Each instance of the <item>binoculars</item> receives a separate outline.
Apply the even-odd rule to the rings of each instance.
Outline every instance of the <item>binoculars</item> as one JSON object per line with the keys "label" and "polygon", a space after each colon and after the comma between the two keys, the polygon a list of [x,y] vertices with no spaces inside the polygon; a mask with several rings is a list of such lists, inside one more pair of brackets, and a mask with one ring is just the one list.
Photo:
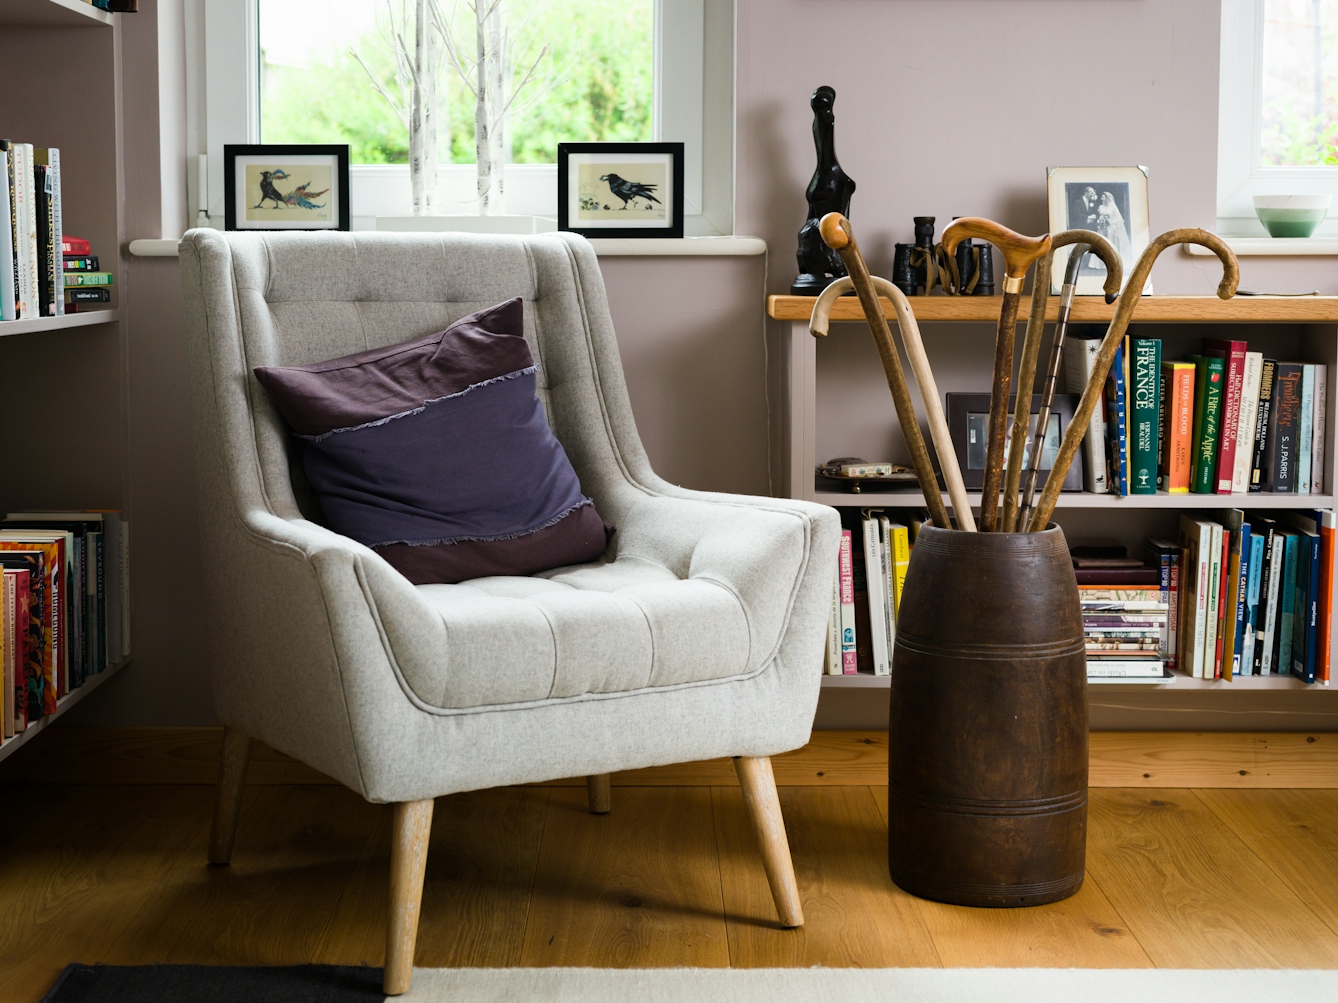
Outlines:
{"label": "binoculars", "polygon": [[970,239],[963,240],[957,247],[954,257],[957,275],[956,289],[949,288],[945,257],[934,242],[935,216],[913,217],[915,239],[913,244],[896,243],[891,282],[906,295],[915,295],[922,289],[926,294],[937,284],[944,286],[945,290],[960,295],[994,296],[994,279],[991,244],[985,243],[976,244]]}

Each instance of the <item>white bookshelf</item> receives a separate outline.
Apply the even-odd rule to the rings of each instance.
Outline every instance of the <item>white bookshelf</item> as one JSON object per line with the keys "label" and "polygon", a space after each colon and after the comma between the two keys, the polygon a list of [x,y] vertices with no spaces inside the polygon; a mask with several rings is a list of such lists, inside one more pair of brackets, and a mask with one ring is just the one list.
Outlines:
{"label": "white bookshelf", "polygon": [[129,658],[108,666],[103,672],[87,677],[82,685],[58,700],[56,711],[29,725],[26,730],[0,742],[0,761],[2,761],[51,725],[70,709],[99,687],[110,677],[131,662]]}
{"label": "white bookshelf", "polygon": [[[768,298],[768,316],[787,325],[788,417],[783,429],[781,482],[790,496],[842,508],[922,508],[925,500],[919,490],[833,490],[827,481],[819,488],[814,467],[833,456],[855,456],[910,465],[885,380],[857,299],[845,296],[833,307],[830,334],[819,341],[806,328],[813,298],[774,296]],[[1177,675],[1172,684],[1092,683],[1088,690],[1094,725],[1137,729],[1256,728],[1266,730],[1321,727],[1338,730],[1338,688],[1306,684],[1287,676],[1243,677],[1230,683]],[[1140,301],[1130,332],[1163,339],[1165,359],[1196,349],[1203,337],[1237,337],[1274,357],[1321,362],[1338,374],[1338,297],[1152,297]],[[1322,494],[1168,494],[1120,496],[1079,492],[1061,493],[1055,517],[1072,541],[1118,540],[1140,555],[1142,539],[1174,535],[1180,514],[1193,511],[1336,508],[1334,446],[1338,439],[1338,406],[1329,395]],[[989,392],[998,297],[911,297],[940,392]],[[823,676],[824,704],[819,713],[819,727],[885,727],[890,676]],[[1114,309],[1097,297],[1079,297],[1071,324],[1107,323]],[[923,407],[912,379],[912,393],[927,442]],[[1052,328],[1048,327],[1040,358],[1047,358]],[[1047,316],[1053,317],[1058,298],[1051,297]],[[890,302],[884,311],[895,326]]]}
{"label": "white bookshelf", "polygon": [[[0,322],[0,397],[6,404],[0,427],[0,514],[21,509],[127,509],[126,411],[128,351],[124,309],[124,207],[121,16],[96,9],[83,0],[0,0],[0,90],[4,137],[61,150],[64,232],[88,239],[103,271],[113,273],[112,302],[64,316]],[[14,754],[129,664],[127,659],[114,663],[59,700],[56,711],[0,744],[0,760]]]}

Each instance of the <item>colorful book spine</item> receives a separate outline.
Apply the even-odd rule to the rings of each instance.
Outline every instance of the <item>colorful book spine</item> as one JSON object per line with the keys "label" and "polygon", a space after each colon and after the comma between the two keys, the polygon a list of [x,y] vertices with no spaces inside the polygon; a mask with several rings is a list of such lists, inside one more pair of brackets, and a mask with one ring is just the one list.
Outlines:
{"label": "colorful book spine", "polygon": [[1298,426],[1298,443],[1296,469],[1296,493],[1309,495],[1312,458],[1311,454],[1313,433],[1314,379],[1316,367],[1312,364],[1302,364],[1301,401]]}
{"label": "colorful book spine", "polygon": [[1249,565],[1252,541],[1251,527],[1247,521],[1240,526],[1238,546],[1234,544],[1232,581],[1234,594],[1235,628],[1232,644],[1232,657],[1230,661],[1230,672],[1232,678],[1242,673],[1248,605]]}
{"label": "colorful book spine", "polygon": [[1298,530],[1298,554],[1296,578],[1296,598],[1292,641],[1291,674],[1305,683],[1310,684],[1315,682],[1319,576],[1321,560],[1321,541],[1318,533],[1307,530]]}
{"label": "colorful book spine", "polygon": [[1254,656],[1256,645],[1256,633],[1258,622],[1259,601],[1266,542],[1264,538],[1251,526],[1250,547],[1245,618],[1245,631],[1242,643],[1240,669],[1241,675],[1252,675],[1254,671]]}
{"label": "colorful book spine", "polygon": [[1225,363],[1225,376],[1219,425],[1218,447],[1216,463],[1216,493],[1229,494],[1232,490],[1239,425],[1239,418],[1243,389],[1247,346],[1245,342],[1204,339],[1204,355],[1222,358]]}
{"label": "colorful book spine", "polygon": [[1221,570],[1221,582],[1219,623],[1220,677],[1229,680],[1234,678],[1239,648],[1237,640],[1240,620],[1239,605],[1241,573],[1241,560],[1244,553],[1245,537],[1244,511],[1230,508],[1221,513],[1224,557]]}
{"label": "colorful book spine", "polygon": [[1207,636],[1205,643],[1205,678],[1220,678],[1222,661],[1222,622],[1224,573],[1226,569],[1225,548],[1228,537],[1219,523],[1211,523],[1212,534],[1210,548],[1209,590]]}
{"label": "colorful book spine", "polygon": [[866,512],[862,520],[862,530],[868,611],[869,615],[872,664],[874,675],[887,675],[889,670],[889,657],[890,639],[886,630],[887,613],[884,586],[887,576],[880,539],[878,520],[876,515]]}
{"label": "colorful book spine", "polygon": [[1272,414],[1270,422],[1263,490],[1278,493],[1290,493],[1296,490],[1298,427],[1300,418],[1303,366],[1298,363],[1279,362],[1277,366],[1275,377]]}
{"label": "colorful book spine", "polygon": [[1280,676],[1290,674],[1294,632],[1294,622],[1297,612],[1297,576],[1300,557],[1299,534],[1293,531],[1282,531],[1284,536],[1283,557],[1280,587],[1279,616],[1274,643],[1273,671]]}
{"label": "colorful book spine", "polygon": [[65,254],[62,258],[63,270],[67,272],[72,271],[100,271],[99,258],[95,255],[79,255]]}
{"label": "colorful book spine", "polygon": [[1108,377],[1106,389],[1107,417],[1106,429],[1108,437],[1109,463],[1111,485],[1110,492],[1122,496],[1128,495],[1127,461],[1127,438],[1125,380],[1125,347],[1122,343],[1117,349]]}
{"label": "colorful book spine", "polygon": [[1321,559],[1320,565],[1319,606],[1317,614],[1317,651],[1316,680],[1326,685],[1330,682],[1332,632],[1332,607],[1333,603],[1335,542],[1338,535],[1338,517],[1333,510],[1326,510],[1320,513]]}
{"label": "colorful book spine", "polygon": [[1195,384],[1195,414],[1193,438],[1193,465],[1191,479],[1191,491],[1198,493],[1215,493],[1217,484],[1216,473],[1223,393],[1225,361],[1219,357],[1195,356],[1191,358],[1196,367]]}
{"label": "colorful book spine", "polygon": [[1145,562],[1158,570],[1160,591],[1167,608],[1167,617],[1163,625],[1159,653],[1168,668],[1176,668],[1176,622],[1177,604],[1176,589],[1178,581],[1179,546],[1166,540],[1149,540],[1145,545]]}
{"label": "colorful book spine", "polygon": [[1204,677],[1204,652],[1207,633],[1207,605],[1209,590],[1209,560],[1212,534],[1210,522],[1185,517],[1180,521],[1180,540],[1182,549],[1181,570],[1182,589],[1179,634],[1182,641],[1181,647],[1180,670],[1193,677]]}
{"label": "colorful book spine", "polygon": [[[1095,493],[1107,493],[1110,489],[1107,470],[1105,425],[1102,408],[1094,408],[1083,442],[1083,474],[1085,491]],[[1069,336],[1066,340],[1064,355],[1065,384],[1069,392],[1081,394],[1093,372],[1101,341],[1100,332],[1089,337]]]}
{"label": "colorful book spine", "polygon": [[1163,361],[1162,367],[1166,417],[1166,432],[1162,446],[1161,473],[1160,482],[1163,489],[1171,493],[1185,493],[1189,491],[1192,471],[1192,437],[1194,417],[1195,367],[1193,363],[1180,361]]}
{"label": "colorful book spine", "polygon": [[1272,398],[1277,364],[1275,360],[1264,359],[1261,369],[1260,398],[1257,412],[1250,484],[1248,489],[1252,492],[1263,491],[1264,472],[1267,459],[1267,447],[1272,421]]}
{"label": "colorful book spine", "polygon": [[1274,628],[1277,612],[1278,588],[1282,559],[1282,538],[1274,522],[1266,518],[1256,522],[1256,530],[1262,530],[1266,535],[1266,545],[1262,572],[1253,674],[1266,675],[1270,673],[1272,664],[1272,643],[1275,632]]}
{"label": "colorful book spine", "polygon": [[899,523],[892,523],[891,528],[893,571],[893,606],[894,616],[898,613],[908,569],[910,556],[910,540],[908,527]]}
{"label": "colorful book spine", "polygon": [[841,623],[841,645],[842,673],[847,674],[857,674],[857,653],[853,563],[853,542],[851,530],[843,530],[839,556]]}
{"label": "colorful book spine", "polygon": [[1159,448],[1160,375],[1162,344],[1160,339],[1132,338],[1131,343],[1131,382],[1128,389],[1131,414],[1129,494],[1156,494]]}
{"label": "colorful book spine", "polygon": [[843,673],[841,650],[841,588],[842,578],[840,568],[840,560],[838,555],[838,561],[832,577],[832,595],[828,626],[827,643],[824,655],[824,674],[839,675]]}
{"label": "colorful book spine", "polygon": [[1246,352],[1235,449],[1235,460],[1232,472],[1231,493],[1246,493],[1249,489],[1253,457],[1254,435],[1257,419],[1263,360],[1261,352]]}
{"label": "colorful book spine", "polygon": [[13,181],[11,207],[14,219],[14,254],[16,261],[16,318],[29,319],[37,316],[37,302],[35,294],[36,268],[36,213],[30,145],[13,142],[10,146],[12,177]]}
{"label": "colorful book spine", "polygon": [[65,274],[65,287],[113,286],[113,273],[106,272],[74,272]]}
{"label": "colorful book spine", "polygon": [[1326,443],[1325,428],[1327,408],[1327,366],[1317,363],[1314,375],[1314,397],[1312,431],[1312,439],[1311,494],[1322,494],[1324,490],[1325,441]]}
{"label": "colorful book spine", "polygon": [[14,246],[10,197],[11,190],[9,166],[10,155],[7,148],[0,144],[0,321],[15,320],[15,314],[15,264],[13,250]]}
{"label": "colorful book spine", "polygon": [[35,162],[44,168],[44,181],[39,191],[44,211],[40,256],[42,260],[42,284],[41,295],[45,314],[59,317],[65,313],[63,255],[63,218],[60,151],[56,148],[37,148],[35,152]]}

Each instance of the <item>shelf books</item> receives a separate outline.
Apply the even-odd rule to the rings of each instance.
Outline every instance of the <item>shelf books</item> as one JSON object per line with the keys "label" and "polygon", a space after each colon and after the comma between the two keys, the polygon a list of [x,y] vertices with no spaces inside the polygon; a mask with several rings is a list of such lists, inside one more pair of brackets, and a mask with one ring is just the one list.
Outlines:
{"label": "shelf books", "polygon": [[44,148],[0,138],[0,159],[6,191],[1,199],[0,234],[0,266],[6,279],[6,288],[0,294],[0,320],[28,319],[40,316],[59,316],[65,312],[62,254],[63,217],[61,187],[60,151],[55,148]]}
{"label": "shelf books", "polygon": [[[896,617],[908,568],[913,533],[924,520],[923,512],[901,513],[911,517],[900,520],[882,509],[861,509],[858,513],[842,512],[844,529],[833,599],[824,671],[829,674],[856,674],[889,675],[896,630]],[[841,644],[838,658],[837,638]]]}
{"label": "shelf books", "polygon": [[[1163,359],[1161,340],[1128,336],[1118,348],[1108,376],[1101,408],[1094,416],[1084,440],[1084,489],[1121,495],[1168,493],[1230,494],[1260,491],[1322,495],[1327,407],[1327,367],[1322,364],[1267,359],[1243,341],[1204,339],[1202,352],[1185,360]],[[1080,392],[1090,374],[1098,340],[1088,331],[1070,337],[1065,351],[1067,389]]]}
{"label": "shelf books", "polygon": [[1161,652],[1168,619],[1168,597],[1159,586],[1125,588],[1119,585],[1095,583],[1079,586],[1088,679],[1139,679],[1160,680],[1165,676]]}
{"label": "shelf books", "polygon": [[57,710],[57,702],[92,676],[130,656],[129,610],[128,525],[117,512],[43,512],[11,513],[0,525],[0,657],[4,674],[4,736],[10,737]]}

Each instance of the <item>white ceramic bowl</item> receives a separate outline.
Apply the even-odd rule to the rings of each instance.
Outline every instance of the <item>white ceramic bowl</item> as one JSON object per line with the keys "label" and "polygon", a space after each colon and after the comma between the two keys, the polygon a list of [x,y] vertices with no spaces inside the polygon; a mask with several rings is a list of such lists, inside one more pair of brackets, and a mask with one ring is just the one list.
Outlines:
{"label": "white ceramic bowl", "polygon": [[1284,209],[1307,210],[1329,209],[1332,202],[1333,196],[1329,194],[1317,195],[1262,195],[1253,197],[1253,204],[1256,209]]}

